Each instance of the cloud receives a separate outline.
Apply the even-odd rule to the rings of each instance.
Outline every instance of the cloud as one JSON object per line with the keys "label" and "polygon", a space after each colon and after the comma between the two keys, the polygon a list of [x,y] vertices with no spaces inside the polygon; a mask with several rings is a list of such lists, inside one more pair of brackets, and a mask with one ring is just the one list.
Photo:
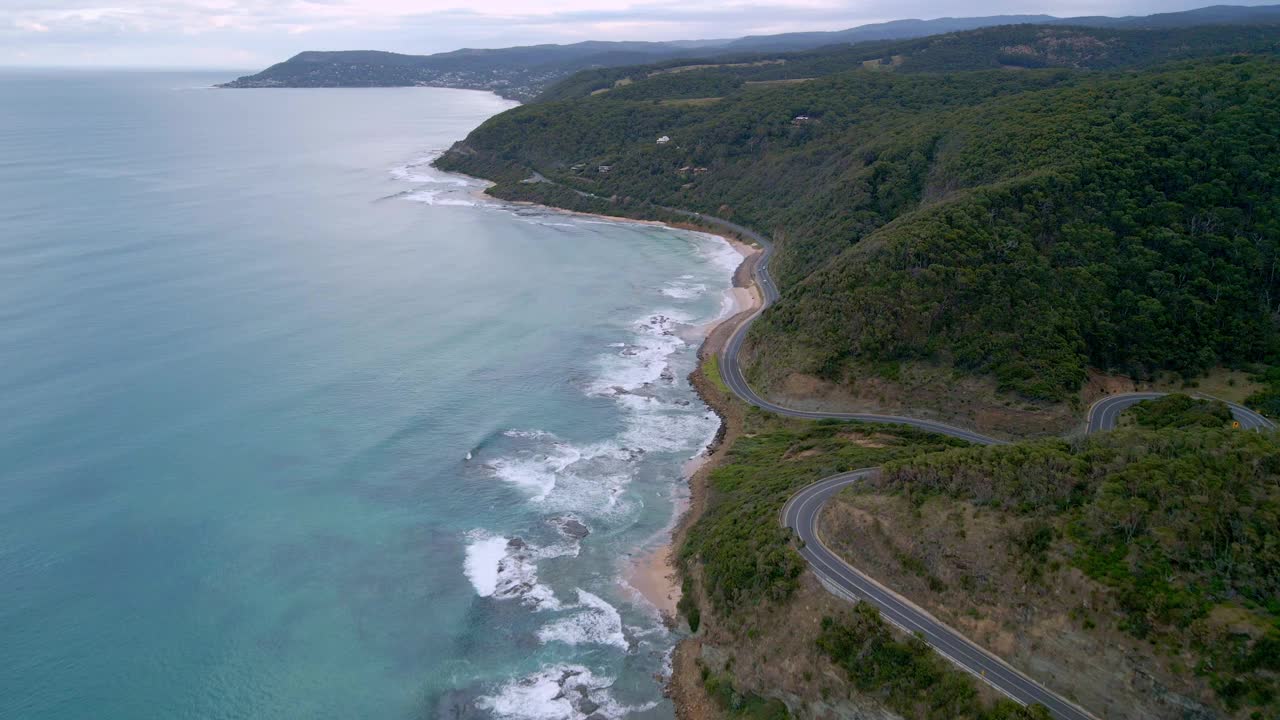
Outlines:
{"label": "cloud", "polygon": [[[835,29],[899,18],[1042,12],[1062,16],[1096,14],[1137,14],[1184,9],[1209,4],[1207,0],[991,0],[979,9],[966,0],[695,0],[615,0],[607,6],[596,0],[491,0],[485,3],[459,0],[4,0],[0,8],[0,64],[109,64],[186,66],[218,64],[243,68],[284,58],[305,49],[379,49],[425,53],[469,47],[490,47],[597,39],[662,40],[712,38],[802,30]],[[1261,5],[1275,0],[1235,0]]]}

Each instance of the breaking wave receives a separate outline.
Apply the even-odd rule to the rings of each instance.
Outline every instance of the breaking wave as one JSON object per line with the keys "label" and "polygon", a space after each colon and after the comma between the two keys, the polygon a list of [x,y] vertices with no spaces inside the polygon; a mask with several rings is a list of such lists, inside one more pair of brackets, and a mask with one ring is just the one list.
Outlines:
{"label": "breaking wave", "polygon": [[507,538],[476,530],[468,534],[469,543],[465,552],[464,573],[479,596],[503,600],[518,600],[526,606],[540,610],[557,610],[561,604],[549,587],[539,582],[537,560],[578,555],[579,548],[576,538],[566,543],[545,547],[534,546],[519,538]]}
{"label": "breaking wave", "polygon": [[613,678],[598,676],[584,666],[573,664],[561,664],[545,667],[538,671],[504,684],[492,695],[481,696],[476,702],[477,707],[486,710],[501,720],[580,720],[598,714],[610,720],[615,720],[633,712],[639,712],[656,707],[657,703],[653,702],[638,706],[626,706],[619,703],[611,692]]}
{"label": "breaking wave", "polygon": [[555,621],[538,630],[538,638],[542,643],[558,642],[570,645],[589,644],[611,645],[626,651],[631,646],[624,633],[621,616],[616,608],[596,595],[577,588],[578,603],[567,608],[580,610],[572,615]]}
{"label": "breaking wave", "polygon": [[390,172],[391,176],[398,180],[419,184],[427,184],[446,185],[458,187],[478,187],[481,183],[468,177],[446,173],[434,168],[431,164],[443,153],[442,149],[428,153],[400,166],[393,168]]}

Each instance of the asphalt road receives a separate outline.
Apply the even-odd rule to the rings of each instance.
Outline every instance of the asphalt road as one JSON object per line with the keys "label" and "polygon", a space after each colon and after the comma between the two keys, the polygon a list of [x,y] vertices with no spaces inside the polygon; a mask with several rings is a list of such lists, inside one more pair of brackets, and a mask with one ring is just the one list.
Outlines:
{"label": "asphalt road", "polygon": [[[1015,669],[900,595],[854,568],[826,547],[820,536],[818,523],[822,508],[832,496],[878,470],[873,467],[828,477],[799,491],[783,506],[782,523],[796,532],[801,547],[800,553],[830,592],[847,599],[868,601],[878,608],[884,618],[906,632],[917,634],[940,654],[1017,702],[1044,705],[1054,717],[1066,720],[1097,720],[1094,715]],[[721,219],[695,213],[685,213],[755,240],[764,250],[755,270],[755,280],[764,298],[763,307],[737,327],[720,356],[720,370],[727,387],[744,402],[780,415],[812,419],[833,419],[902,424],[984,445],[1004,444],[1001,440],[935,421],[905,417],[856,413],[834,413],[799,410],[780,406],[757,395],[745,380],[738,358],[751,323],[780,296],[766,266],[774,251],[771,243],[759,233]],[[1164,393],[1131,393],[1108,396],[1093,405],[1088,414],[1084,432],[1091,433],[1113,429],[1120,412],[1140,401],[1160,397]],[[1242,429],[1275,429],[1274,423],[1241,405],[1228,403]]]}
{"label": "asphalt road", "polygon": [[864,600],[876,606],[884,618],[906,632],[918,635],[944,657],[1022,704],[1038,703],[1045,706],[1055,718],[1070,720],[1094,720],[1094,716],[1003,662],[927,612],[849,565],[826,547],[821,540],[818,527],[821,510],[832,496],[877,470],[872,468],[829,477],[805,488],[790,499],[783,509],[783,522],[795,531],[801,543],[800,553],[823,583],[836,594],[851,600]]}
{"label": "asphalt road", "polygon": [[[1088,413],[1086,432],[1091,433],[1114,429],[1119,415],[1125,410],[1142,401],[1163,397],[1164,393],[1147,392],[1139,393],[1135,392],[1108,396],[1099,400],[1092,405]],[[1261,415],[1239,404],[1225,401],[1241,429],[1256,430],[1275,430],[1275,424]]]}

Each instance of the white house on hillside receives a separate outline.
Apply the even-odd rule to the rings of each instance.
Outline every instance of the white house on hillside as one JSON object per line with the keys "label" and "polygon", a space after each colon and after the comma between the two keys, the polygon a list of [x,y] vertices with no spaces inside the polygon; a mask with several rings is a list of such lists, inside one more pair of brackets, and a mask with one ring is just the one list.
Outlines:
{"label": "white house on hillside", "polygon": [[666,144],[670,142],[670,137],[665,135],[657,138],[657,144]]}

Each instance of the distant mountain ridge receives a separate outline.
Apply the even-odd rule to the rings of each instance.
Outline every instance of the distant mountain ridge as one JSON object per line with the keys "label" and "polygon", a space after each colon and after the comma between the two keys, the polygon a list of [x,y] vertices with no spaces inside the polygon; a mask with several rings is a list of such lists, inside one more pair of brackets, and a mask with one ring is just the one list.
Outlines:
{"label": "distant mountain ridge", "polygon": [[637,65],[687,57],[718,58],[764,52],[802,51],[830,45],[915,38],[1002,25],[1036,24],[1135,29],[1175,28],[1209,24],[1280,24],[1280,5],[1254,6],[1218,6],[1138,17],[1089,17],[1059,18],[1047,15],[1001,15],[984,17],[899,20],[828,32],[804,32],[730,39],[657,42],[631,41],[589,41],[566,45],[549,44],[495,49],[469,48],[423,56],[377,51],[306,51],[262,71],[221,85],[228,88],[433,86],[489,90],[503,96],[524,101],[532,99],[559,80],[581,70]]}

